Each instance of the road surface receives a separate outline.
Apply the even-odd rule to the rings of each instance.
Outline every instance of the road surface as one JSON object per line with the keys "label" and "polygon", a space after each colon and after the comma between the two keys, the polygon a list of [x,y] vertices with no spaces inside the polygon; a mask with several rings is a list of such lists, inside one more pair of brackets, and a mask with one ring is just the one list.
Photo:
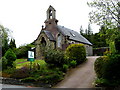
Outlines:
{"label": "road surface", "polygon": [[98,59],[98,56],[91,56],[86,58],[88,58],[88,60],[86,62],[73,69],[69,71],[65,77],[65,79],[63,80],[54,87],[55,88],[93,88],[94,87],[93,83],[95,79],[95,75],[96,77],[94,70],[94,63],[97,57]]}

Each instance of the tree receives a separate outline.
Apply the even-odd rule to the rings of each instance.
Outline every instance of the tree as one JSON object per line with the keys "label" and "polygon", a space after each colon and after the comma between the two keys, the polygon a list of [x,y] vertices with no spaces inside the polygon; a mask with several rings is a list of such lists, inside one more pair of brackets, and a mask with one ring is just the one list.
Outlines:
{"label": "tree", "polygon": [[9,29],[5,28],[3,27],[5,26],[0,25],[0,47],[2,47],[2,56],[4,56],[5,52],[8,50],[9,46],[8,47],[9,38],[8,33],[9,35]]}
{"label": "tree", "polygon": [[13,49],[16,48],[15,39],[11,39],[9,46],[9,48]]}
{"label": "tree", "polygon": [[88,35],[92,35],[93,34],[92,29],[90,24],[88,24]]}
{"label": "tree", "polygon": [[21,46],[20,47],[16,49],[15,53],[16,53],[17,58],[27,58],[28,56],[28,51],[31,50],[32,47],[36,47],[32,44],[29,44]]}
{"label": "tree", "polygon": [[83,35],[84,33],[83,34],[84,31],[82,25],[80,27],[80,34]]}
{"label": "tree", "polygon": [[85,33],[82,34],[85,38],[91,42],[93,42],[93,34],[90,24],[88,24],[88,28],[86,30],[85,28]]}
{"label": "tree", "polygon": [[[90,21],[92,23],[97,23],[99,25],[104,27],[103,31],[104,30],[105,31],[100,32],[100,36],[102,37],[106,37],[106,43],[109,44],[110,48],[114,47],[113,45],[114,45],[115,38],[120,34],[118,34],[120,31],[120,1],[118,0],[93,0],[93,2],[87,4],[91,7],[97,8],[96,9],[96,10],[89,13]],[[112,44],[112,47],[111,46]]]}
{"label": "tree", "polygon": [[5,57],[8,61],[7,62],[7,66],[13,67],[13,61],[17,60],[16,59],[16,56],[14,52],[13,53],[12,49],[8,49],[6,53],[5,52]]}
{"label": "tree", "polygon": [[87,4],[91,7],[97,8],[96,9],[96,10],[89,13],[90,17],[90,22],[94,23],[98,23],[97,24],[102,26],[103,25],[107,28],[116,28],[116,26],[119,27],[120,25],[120,1],[118,0],[92,0],[94,1]]}

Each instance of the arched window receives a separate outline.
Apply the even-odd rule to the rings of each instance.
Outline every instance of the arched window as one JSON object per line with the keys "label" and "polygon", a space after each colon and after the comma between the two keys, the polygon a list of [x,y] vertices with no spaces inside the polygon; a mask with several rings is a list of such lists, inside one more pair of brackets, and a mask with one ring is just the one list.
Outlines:
{"label": "arched window", "polygon": [[57,47],[61,47],[62,36],[59,34],[58,33],[57,43]]}
{"label": "arched window", "polygon": [[44,48],[46,46],[46,42],[44,37],[42,37],[41,44]]}
{"label": "arched window", "polygon": [[49,10],[49,19],[52,19],[52,10]]}

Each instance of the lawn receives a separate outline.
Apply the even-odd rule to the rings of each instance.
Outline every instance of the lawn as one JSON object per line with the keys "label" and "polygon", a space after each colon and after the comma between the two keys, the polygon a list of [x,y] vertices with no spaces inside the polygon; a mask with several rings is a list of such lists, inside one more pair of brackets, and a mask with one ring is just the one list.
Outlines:
{"label": "lawn", "polygon": [[[24,67],[22,66],[30,65],[30,61],[27,61],[27,59],[16,59],[15,63],[16,65],[17,70],[18,69]],[[31,63],[33,64],[37,63],[40,64],[41,67],[44,67],[46,64],[47,63],[43,60],[36,60]]]}

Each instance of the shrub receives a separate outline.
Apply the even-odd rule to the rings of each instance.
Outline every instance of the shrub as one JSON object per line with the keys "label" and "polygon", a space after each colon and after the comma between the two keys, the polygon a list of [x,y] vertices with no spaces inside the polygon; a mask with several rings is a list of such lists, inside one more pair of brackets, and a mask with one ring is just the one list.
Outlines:
{"label": "shrub", "polygon": [[108,57],[106,56],[100,56],[102,57],[97,58],[94,64],[94,68],[97,76],[98,78],[102,78],[104,73],[104,68],[105,64],[108,60]]}
{"label": "shrub", "polygon": [[13,53],[12,49],[8,49],[8,50],[5,54],[5,58],[8,60],[7,65],[7,66],[12,67],[13,65],[13,61],[17,60],[16,59],[16,56],[14,52]]}
{"label": "shrub", "polygon": [[68,70],[69,66],[65,64],[63,66],[63,71],[66,72]]}
{"label": "shrub", "polygon": [[[98,78],[99,79],[101,80],[102,78],[101,84],[103,83],[104,85],[111,86],[118,86],[120,83],[120,69],[119,71],[120,65],[120,54],[114,54],[116,53],[112,54],[108,56],[106,56],[100,57],[96,60],[94,66],[95,64],[95,71]],[[102,82],[103,81],[105,80],[105,82]]]}
{"label": "shrub", "polygon": [[7,64],[8,60],[4,57],[3,57],[0,59],[2,63],[2,70],[8,69],[7,68]]}
{"label": "shrub", "polygon": [[119,81],[119,85],[120,83],[120,69],[119,71],[120,65],[120,54],[113,54],[109,56],[109,59],[105,66],[105,69],[103,78],[105,78],[109,80],[109,81],[113,80],[111,81],[115,82]]}
{"label": "shrub", "polygon": [[66,58],[67,56],[70,61],[74,60],[78,63],[77,64],[84,62],[86,58],[86,52],[85,48],[83,44],[72,44],[68,46],[66,50]]}
{"label": "shrub", "polygon": [[13,72],[15,73],[12,73],[11,77],[17,79],[21,79],[26,78],[30,76],[30,69],[26,67],[22,67],[21,69],[17,69],[17,70]]}
{"label": "shrub", "polygon": [[8,77],[8,78],[14,73],[16,69],[14,67],[10,68],[12,67],[7,67],[7,69],[3,70],[2,73],[2,77]]}
{"label": "shrub", "polygon": [[66,62],[64,56],[64,52],[59,50],[50,50],[50,49],[46,51],[45,56],[45,62],[51,65],[52,66],[58,67],[62,67],[62,65]]}
{"label": "shrub", "polygon": [[75,67],[77,64],[78,63],[74,60],[73,59],[70,63],[71,68],[72,67]]}
{"label": "shrub", "polygon": [[102,78],[97,78],[95,81],[95,82],[98,87],[103,86],[101,87],[106,86],[110,86],[111,83],[107,80]]}
{"label": "shrub", "polygon": [[45,71],[43,75],[39,76],[40,77],[36,79],[39,81],[47,84],[52,84],[52,85],[57,83],[63,79],[63,73],[60,71],[56,70],[52,69],[54,70],[48,70],[47,72]]}

